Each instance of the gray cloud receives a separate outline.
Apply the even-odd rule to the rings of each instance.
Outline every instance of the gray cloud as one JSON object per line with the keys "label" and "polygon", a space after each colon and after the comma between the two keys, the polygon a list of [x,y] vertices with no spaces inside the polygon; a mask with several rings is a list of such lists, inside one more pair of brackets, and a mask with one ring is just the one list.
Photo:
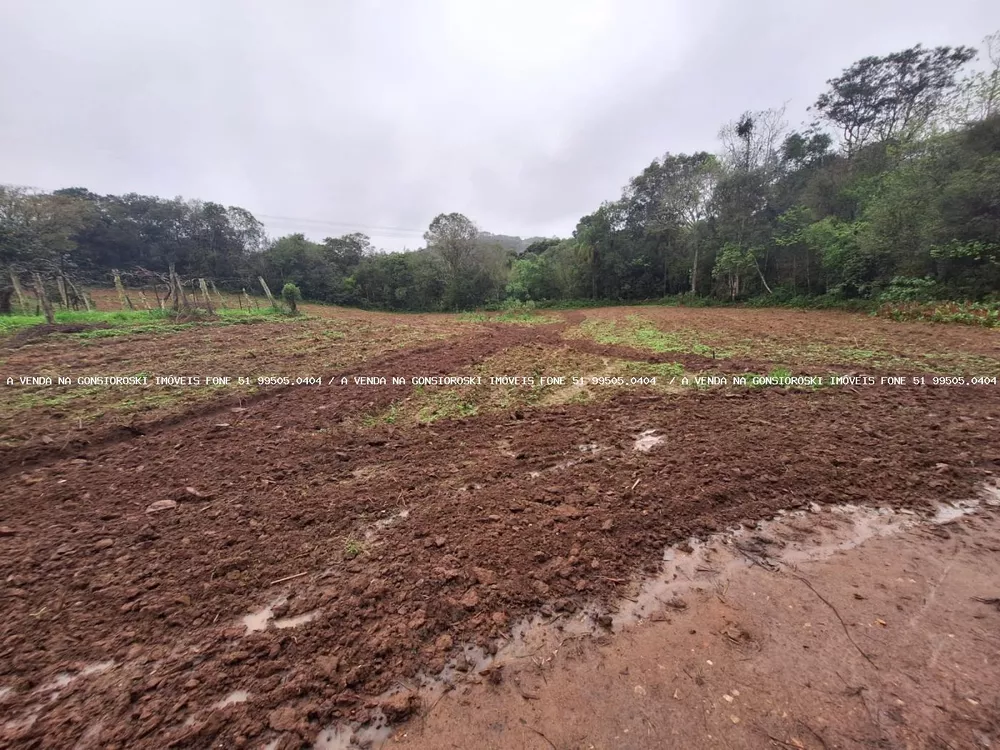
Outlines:
{"label": "gray cloud", "polygon": [[244,206],[264,217],[272,233],[302,231],[315,238],[361,229],[387,248],[418,247],[423,228],[440,211],[462,211],[490,231],[524,235],[569,234],[579,217],[617,195],[628,179],[663,151],[715,150],[718,127],[744,110],[786,105],[790,124],[798,124],[827,79],[861,56],[884,53],[913,44],[974,44],[1000,24],[1000,12],[987,0],[802,2],[709,0],[697,4],[659,0],[515,0],[501,4],[460,0],[343,0],[339,2],[212,0],[137,3],[126,0],[9,0],[0,7],[0,181],[42,187],[86,186],[95,191],[182,195]]}

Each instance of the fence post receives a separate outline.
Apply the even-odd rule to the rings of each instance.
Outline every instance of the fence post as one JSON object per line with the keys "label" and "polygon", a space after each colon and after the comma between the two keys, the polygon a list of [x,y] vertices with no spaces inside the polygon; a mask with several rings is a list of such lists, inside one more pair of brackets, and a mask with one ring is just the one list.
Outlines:
{"label": "fence post", "polygon": [[10,273],[10,277],[21,308],[22,314],[28,314],[29,310],[27,302],[17,274],[11,268]]}
{"label": "fence post", "polygon": [[199,283],[200,289],[204,297],[206,307],[209,313],[213,313],[213,309],[206,282],[204,278],[199,278]]}
{"label": "fence post", "polygon": [[221,294],[218,290],[213,279],[210,283],[213,291],[216,295],[218,299],[219,309],[226,309],[225,301]]}
{"label": "fence post", "polygon": [[43,282],[40,274],[36,272],[34,275],[35,288],[47,323],[51,325],[55,323],[54,312],[45,290]]}
{"label": "fence post", "polygon": [[266,282],[262,276],[258,276],[259,280],[262,286],[266,296],[270,303],[272,308],[276,308],[276,303]]}
{"label": "fence post", "polygon": [[57,285],[62,303],[65,309],[69,310],[69,303],[65,280],[61,272],[57,277]]}

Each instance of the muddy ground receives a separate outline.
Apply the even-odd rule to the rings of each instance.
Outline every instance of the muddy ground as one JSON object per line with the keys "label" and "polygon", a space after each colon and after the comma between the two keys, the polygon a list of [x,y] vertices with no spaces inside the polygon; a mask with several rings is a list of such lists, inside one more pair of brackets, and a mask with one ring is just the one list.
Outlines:
{"label": "muddy ground", "polygon": [[[425,674],[437,674],[469,644],[493,651],[519,619],[533,614],[595,612],[595,627],[609,624],[593,607],[617,603],[636,578],[659,571],[664,547],[791,509],[853,503],[919,510],[972,497],[1000,470],[1000,391],[995,387],[690,389],[604,388],[595,399],[476,410],[463,418],[426,421],[386,416],[409,399],[427,398],[410,385],[265,388],[251,394],[223,391],[189,405],[129,414],[126,424],[82,419],[71,404],[29,420],[35,407],[6,409],[0,471],[6,486],[0,512],[3,617],[0,632],[0,738],[11,747],[302,747],[336,725],[386,715],[395,723],[429,708],[400,690]],[[652,310],[566,313],[558,323],[520,325],[429,316],[422,341],[420,318],[355,314],[293,324],[310,373],[410,375],[460,374],[516,348],[525,372],[546,368],[553,356],[596,357],[607,363],[669,364],[691,373],[767,372],[779,365],[800,372],[888,372],[857,361],[893,362],[915,373],[927,353],[967,377],[999,370],[996,333],[984,330],[879,321],[840,314],[747,312],[766,333],[755,346],[752,325],[733,311]],[[291,329],[240,327],[180,331],[149,343],[127,337],[102,339],[88,353],[91,370],[140,353],[181,366],[194,336],[208,337],[214,346],[195,348],[218,373],[249,352],[271,358],[275,374],[301,372],[267,345]],[[71,361],[80,343],[70,337],[8,349],[4,370]],[[703,342],[684,351],[668,333],[696,329]],[[656,327],[667,339],[628,333],[636,325]],[[996,659],[995,644],[986,643],[982,657]],[[344,337],[322,337],[327,326]]]}

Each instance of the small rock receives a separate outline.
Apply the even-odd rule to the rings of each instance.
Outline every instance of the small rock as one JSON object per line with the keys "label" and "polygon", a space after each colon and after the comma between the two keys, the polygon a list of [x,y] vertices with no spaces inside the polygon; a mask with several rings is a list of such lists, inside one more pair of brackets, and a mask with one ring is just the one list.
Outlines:
{"label": "small rock", "polygon": [[414,712],[419,709],[421,702],[419,696],[411,691],[407,693],[400,693],[386,699],[381,702],[381,709],[387,720],[391,723],[397,723],[405,719]]}
{"label": "small rock", "polygon": [[575,519],[580,517],[582,513],[579,509],[571,505],[564,504],[556,507],[554,510],[555,515],[560,518],[567,519]]}
{"label": "small rock", "polygon": [[270,727],[277,731],[293,731],[297,730],[299,723],[295,710],[289,707],[283,707],[271,711],[268,716],[268,722]]}
{"label": "small rock", "polygon": [[211,499],[212,495],[200,491],[193,487],[189,486],[184,489],[185,499],[206,500]]}
{"label": "small rock", "polygon": [[426,622],[426,612],[423,610],[416,611],[408,624],[409,629],[414,630],[419,630]]}
{"label": "small rock", "polygon": [[95,543],[94,549],[99,550],[108,549],[114,545],[114,540],[109,538],[104,538]]}
{"label": "small rock", "polygon": [[155,501],[146,508],[146,513],[154,513],[166,510],[177,508],[177,502],[170,499],[165,499],[163,500]]}
{"label": "small rock", "polygon": [[473,570],[474,576],[477,582],[482,585],[494,585],[497,581],[497,574],[493,571],[489,569],[478,567],[474,567]]}
{"label": "small rock", "polygon": [[189,690],[196,688],[201,683],[196,679],[192,678],[183,684],[184,689]]}
{"label": "small rock", "polygon": [[460,604],[467,609],[475,609],[479,603],[479,596],[475,588],[470,588],[460,600]]}
{"label": "small rock", "polygon": [[0,526],[0,537],[7,537],[15,535],[17,532],[16,530],[8,526]]}
{"label": "small rock", "polygon": [[446,633],[438,637],[435,642],[435,646],[438,651],[444,651],[442,652],[450,651],[453,646],[453,637]]}
{"label": "small rock", "polygon": [[315,664],[320,673],[327,678],[332,678],[337,674],[340,663],[340,658],[334,655],[324,655],[315,658]]}
{"label": "small rock", "polygon": [[446,542],[446,537],[442,536],[437,536],[434,540],[434,545],[440,548],[444,546]]}
{"label": "small rock", "polygon": [[602,523],[601,528],[604,531],[610,531],[613,527],[613,522],[610,518]]}

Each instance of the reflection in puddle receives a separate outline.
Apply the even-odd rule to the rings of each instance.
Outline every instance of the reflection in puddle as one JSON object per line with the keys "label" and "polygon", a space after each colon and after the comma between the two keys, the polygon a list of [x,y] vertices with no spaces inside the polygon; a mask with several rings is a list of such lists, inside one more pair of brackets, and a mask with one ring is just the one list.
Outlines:
{"label": "reflection in puddle", "polygon": [[[62,690],[77,679],[103,673],[115,666],[115,661],[93,662],[75,673],[62,672],[55,675],[51,681],[33,690],[31,694],[49,693],[48,698],[49,703],[56,701],[59,697]],[[32,727],[42,711],[42,704],[36,704],[29,707],[21,718],[8,721],[3,725],[6,730],[20,731]],[[0,703],[4,702],[7,695],[13,693],[12,688],[0,688]]]}
{"label": "reflection in puddle", "polygon": [[282,629],[293,628],[310,622],[316,618],[319,614],[318,609],[314,611],[302,614],[294,617],[284,618],[274,620],[274,626],[278,629]]}
{"label": "reflection in puddle", "polygon": [[648,429],[639,434],[633,445],[633,450],[641,452],[647,452],[664,441],[664,437],[655,435],[656,429]]}
{"label": "reflection in puddle", "polygon": [[943,524],[974,512],[979,505],[978,501],[949,504],[943,504],[939,506],[935,515],[931,521],[936,524]]}
{"label": "reflection in puddle", "polygon": [[247,633],[258,632],[266,630],[268,623],[273,617],[273,609],[278,606],[286,602],[286,598],[282,597],[275,600],[270,604],[258,611],[246,615],[241,619],[244,625]]}
{"label": "reflection in puddle", "polygon": [[296,616],[274,619],[274,609],[286,603],[288,597],[279,597],[263,608],[244,616],[242,622],[246,629],[246,633],[260,632],[266,630],[269,624],[273,624],[275,628],[280,629],[294,628],[312,621],[318,616],[320,611],[316,610]]}
{"label": "reflection in puddle", "polygon": [[381,712],[377,708],[374,714],[376,718],[369,724],[356,728],[341,726],[332,727],[322,730],[315,740],[313,750],[347,750],[360,747],[380,747],[391,735],[392,731]]}
{"label": "reflection in puddle", "polygon": [[212,709],[221,709],[231,705],[246,702],[250,696],[249,692],[245,690],[235,690],[219,701],[212,705]]}
{"label": "reflection in puddle", "polygon": [[[431,705],[461,680],[507,663],[516,664],[543,654],[556,655],[567,640],[619,631],[665,610],[682,610],[688,606],[682,596],[708,585],[725,586],[727,577],[756,564],[770,570],[828,558],[837,553],[857,547],[870,539],[894,535],[923,523],[940,523],[975,512],[981,501],[974,500],[939,507],[934,517],[923,517],[908,509],[872,508],[847,504],[823,507],[813,503],[809,510],[779,511],[775,518],[699,540],[694,538],[665,550],[660,574],[634,583],[625,598],[609,609],[592,603],[578,608],[575,604],[556,613],[549,605],[541,613],[512,625],[510,637],[497,642],[494,656],[476,645],[466,644],[438,675],[419,674],[416,678],[416,691],[425,706]],[[380,713],[375,723],[360,727],[329,727],[317,737],[315,747],[321,750],[338,750],[368,743],[378,746],[392,734]],[[1000,505],[1000,489],[986,488],[988,505]],[[653,440],[650,447],[663,440],[647,431],[639,437]],[[383,701],[392,691],[378,698]]]}
{"label": "reflection in puddle", "polygon": [[116,662],[110,661],[99,662],[88,665],[75,674],[65,672],[56,674],[50,682],[36,689],[34,692],[43,692],[58,691],[65,687],[78,678],[98,674],[105,672],[114,666]]}

